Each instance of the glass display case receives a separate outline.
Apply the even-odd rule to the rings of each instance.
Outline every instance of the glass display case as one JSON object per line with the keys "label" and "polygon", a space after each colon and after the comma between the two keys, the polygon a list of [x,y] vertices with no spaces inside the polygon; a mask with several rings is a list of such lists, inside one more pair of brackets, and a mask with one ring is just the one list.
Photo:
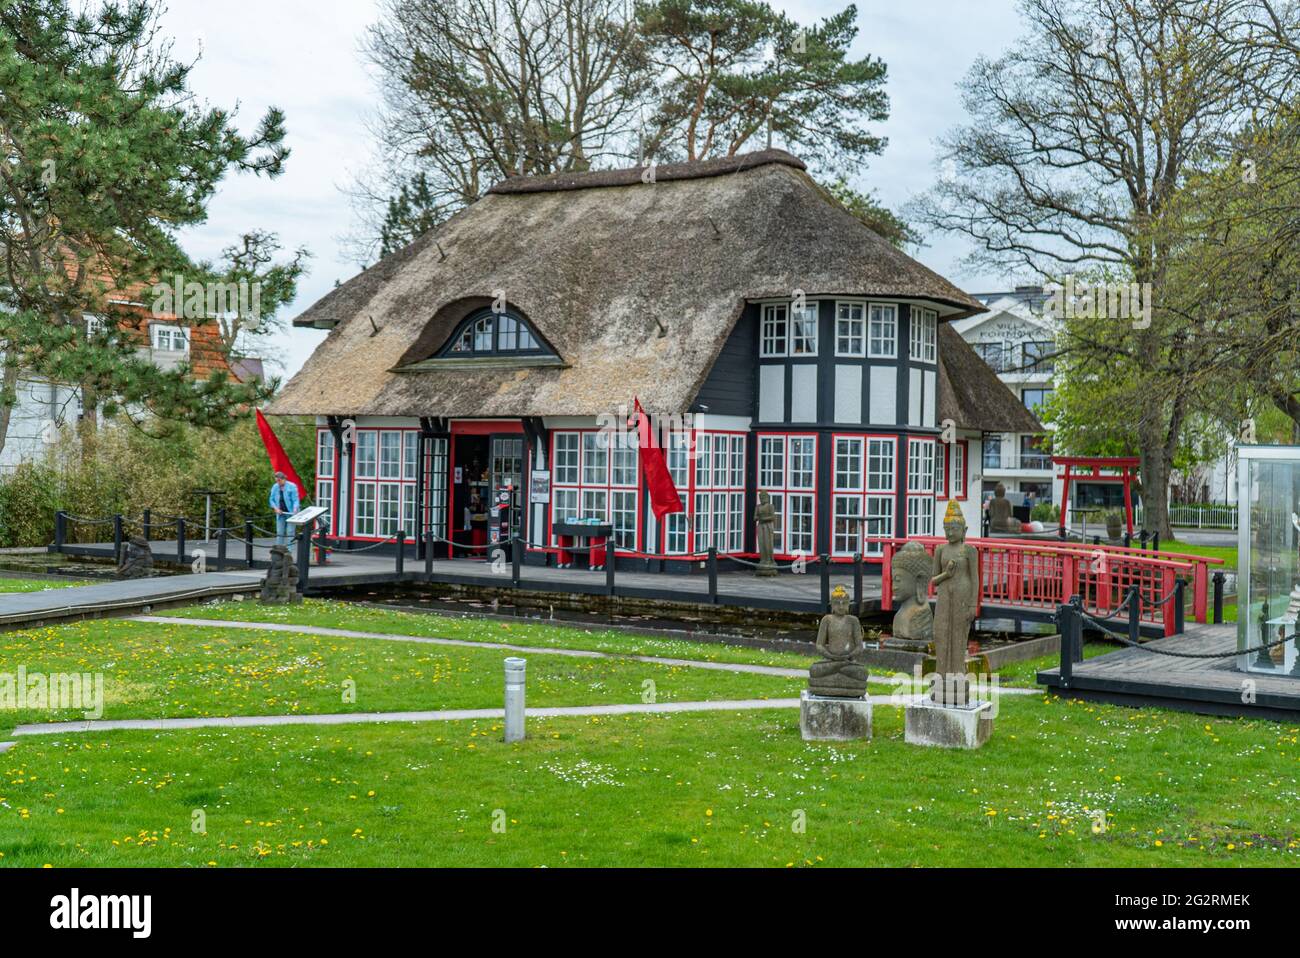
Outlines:
{"label": "glass display case", "polygon": [[[1300,616],[1300,446],[1238,446],[1239,551],[1238,556],[1238,668],[1247,671],[1300,676],[1300,659],[1296,647],[1297,620]],[[1269,649],[1246,651],[1285,640]]]}

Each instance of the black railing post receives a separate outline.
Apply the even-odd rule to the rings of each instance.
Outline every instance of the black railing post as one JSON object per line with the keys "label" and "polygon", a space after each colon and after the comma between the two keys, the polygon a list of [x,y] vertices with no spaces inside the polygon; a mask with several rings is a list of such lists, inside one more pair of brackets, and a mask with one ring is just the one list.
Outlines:
{"label": "black railing post", "polygon": [[426,580],[431,580],[433,571],[432,566],[434,554],[435,542],[435,534],[431,524],[425,533],[424,569]]}
{"label": "black railing post", "polygon": [[254,565],[254,525],[252,519],[246,519],[244,523],[245,555],[246,566],[251,569]]}
{"label": "black railing post", "polygon": [[1129,608],[1128,637],[1131,642],[1137,643],[1140,638],[1141,593],[1139,585],[1134,584],[1129,587]]}
{"label": "black railing post", "polygon": [[62,510],[57,510],[55,516],[55,538],[54,543],[56,552],[62,552],[66,542],[67,528],[67,513]]}
{"label": "black railing post", "polygon": [[1172,600],[1175,604],[1174,615],[1174,622],[1175,634],[1183,634],[1185,630],[1185,608],[1184,604],[1185,592],[1185,580],[1179,575],[1175,580],[1174,589],[1174,596]]}
{"label": "black railing post", "polygon": [[151,509],[145,508],[142,513],[142,537],[148,542],[151,538],[152,525],[151,520]]}
{"label": "black railing post", "polygon": [[824,612],[829,612],[830,596],[830,568],[829,555],[825,554],[821,554],[818,556],[820,568],[821,606]]}
{"label": "black railing post", "polygon": [[1155,552],[1159,552],[1160,546],[1160,539],[1158,531],[1153,531],[1151,537],[1151,549]]}
{"label": "black railing post", "polygon": [[1058,607],[1057,617],[1060,645],[1059,667],[1060,687],[1069,688],[1072,681],[1073,649],[1075,631],[1079,624],[1074,606],[1069,603]]}
{"label": "black railing post", "polygon": [[[519,589],[521,582],[521,564],[523,548],[523,541],[518,535],[511,538],[511,572],[512,588]],[[612,568],[607,573],[607,578],[612,582],[613,573]]]}
{"label": "black railing post", "polygon": [[605,594],[612,597],[615,592],[615,583],[617,548],[615,540],[611,538],[606,541],[605,572]]}
{"label": "black railing post", "polygon": [[718,576],[716,547],[710,546],[707,553],[706,566],[708,581],[708,595],[710,604],[716,604],[718,600],[718,585],[717,578]]}
{"label": "black railing post", "polygon": [[223,530],[227,527],[227,508],[223,506],[218,509],[218,518],[219,528]]}
{"label": "black railing post", "polygon": [[184,517],[177,517],[176,522],[177,552],[177,561],[182,564],[185,564],[186,558],[186,543],[185,539],[186,533]]}
{"label": "black railing post", "polygon": [[1132,532],[1125,531],[1123,538],[1123,544],[1125,548],[1131,548],[1132,544]]}
{"label": "black railing post", "polygon": [[113,519],[114,555],[116,561],[120,562],[121,558],[123,538],[123,516],[120,514],[114,514]]}
{"label": "black railing post", "polygon": [[218,535],[218,544],[217,571],[224,571],[226,566],[228,539],[228,534],[223,521]]}
{"label": "black railing post", "polygon": [[862,611],[863,595],[863,557],[861,553],[854,553],[853,558],[854,592],[853,599],[854,615],[861,615]]}
{"label": "black railing post", "polygon": [[310,565],[311,528],[314,522],[306,522],[299,525],[297,548],[297,562],[299,573],[298,588],[299,594],[305,594],[308,582]]}
{"label": "black railing post", "polygon": [[1224,571],[1216,571],[1213,575],[1213,624],[1223,624],[1223,616],[1225,577]]}
{"label": "black railing post", "polygon": [[1084,614],[1081,595],[1072,595],[1070,602],[1074,610],[1074,626],[1071,655],[1073,662],[1083,662],[1083,618]]}
{"label": "black railing post", "polygon": [[399,529],[396,534],[396,547],[395,570],[397,575],[401,576],[404,572],[405,534],[403,530]]}

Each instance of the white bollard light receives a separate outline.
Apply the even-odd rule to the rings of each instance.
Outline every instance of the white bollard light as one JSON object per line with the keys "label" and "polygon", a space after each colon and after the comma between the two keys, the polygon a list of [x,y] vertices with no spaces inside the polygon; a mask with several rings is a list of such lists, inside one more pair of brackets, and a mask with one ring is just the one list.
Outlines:
{"label": "white bollard light", "polygon": [[525,736],[525,699],[526,659],[518,657],[506,657],[505,662],[505,734],[504,739],[507,743],[522,740]]}

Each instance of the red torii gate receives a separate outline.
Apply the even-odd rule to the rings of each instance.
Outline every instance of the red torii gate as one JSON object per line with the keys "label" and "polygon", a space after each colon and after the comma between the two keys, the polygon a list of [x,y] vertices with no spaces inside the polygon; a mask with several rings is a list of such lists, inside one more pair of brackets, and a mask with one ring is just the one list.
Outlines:
{"label": "red torii gate", "polygon": [[[1052,456],[1053,467],[1060,465],[1064,467],[1063,474],[1058,473],[1063,479],[1059,534],[1063,540],[1066,535],[1067,513],[1071,481],[1084,480],[1094,482],[1123,482],[1126,530],[1129,536],[1133,534],[1133,510],[1131,486],[1140,462],[1139,457]],[[1113,470],[1107,474],[1101,473],[1103,469]]]}

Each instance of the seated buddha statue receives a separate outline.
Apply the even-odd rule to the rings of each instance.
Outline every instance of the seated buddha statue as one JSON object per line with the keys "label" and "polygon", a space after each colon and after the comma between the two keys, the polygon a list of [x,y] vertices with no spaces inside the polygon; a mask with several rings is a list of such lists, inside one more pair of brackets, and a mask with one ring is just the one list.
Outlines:
{"label": "seated buddha statue", "polygon": [[861,698],[866,691],[868,673],[864,664],[865,652],[862,627],[857,617],[848,614],[849,598],[844,586],[837,586],[831,594],[831,612],[821,619],[815,644],[823,659],[812,664],[809,670],[809,691],[812,695],[846,698]]}

